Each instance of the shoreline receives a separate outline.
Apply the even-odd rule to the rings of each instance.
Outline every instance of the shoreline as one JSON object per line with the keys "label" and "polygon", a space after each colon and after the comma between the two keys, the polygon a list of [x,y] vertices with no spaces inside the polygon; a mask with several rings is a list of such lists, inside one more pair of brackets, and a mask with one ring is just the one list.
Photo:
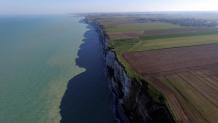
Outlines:
{"label": "shoreline", "polygon": [[[72,78],[68,83],[67,88],[64,95],[62,99],[61,106],[60,105],[61,111],[60,111],[62,118],[60,123],[67,123],[71,122],[84,123],[88,122],[99,123],[112,123],[114,119],[112,108],[112,96],[110,91],[108,85],[107,79],[105,73],[105,66],[102,48],[101,47],[97,33],[94,27],[86,23],[88,31],[85,32],[83,42],[80,46],[78,53],[78,57],[76,60],[76,65],[81,68],[85,69],[85,71]],[[98,116],[101,115],[101,117]]]}
{"label": "shoreline", "polygon": [[109,48],[108,46],[109,38],[108,38],[106,33],[101,25],[94,21],[90,20],[86,17],[84,21],[89,24],[94,26],[96,29],[100,38],[101,44],[103,45],[105,57],[105,61],[107,66],[107,70],[108,78],[112,81],[111,85],[111,89],[115,96],[116,103],[116,115],[119,116],[120,121],[123,121],[124,123],[139,122],[149,122],[153,123],[158,122],[164,122],[173,123],[175,122],[172,115],[169,110],[165,103],[160,104],[154,101],[151,96],[148,92],[148,83],[147,83],[143,80],[137,80],[133,79],[128,76],[124,66],[120,62],[117,58],[116,53]]}
{"label": "shoreline", "polygon": [[[105,66],[105,75],[106,73],[108,87],[112,95],[113,101],[113,108],[112,106],[113,110],[112,108],[114,114],[116,123],[131,123],[128,120],[128,119],[123,112],[121,108],[122,107],[119,102],[120,101],[116,98],[116,94],[114,90],[113,92],[112,82],[111,84],[111,79],[107,77],[110,75],[108,75],[108,71],[107,66]],[[94,29],[98,36],[100,43],[100,47],[101,47],[103,52],[102,53],[102,54],[104,58],[104,62],[106,65],[106,60],[105,55],[106,55],[105,48],[106,48],[101,35],[103,33],[99,32],[99,31],[96,24],[90,23],[86,21],[86,17],[84,16],[83,15],[84,19],[81,20],[81,23],[85,23],[92,27]],[[121,118],[122,117],[124,118]]]}

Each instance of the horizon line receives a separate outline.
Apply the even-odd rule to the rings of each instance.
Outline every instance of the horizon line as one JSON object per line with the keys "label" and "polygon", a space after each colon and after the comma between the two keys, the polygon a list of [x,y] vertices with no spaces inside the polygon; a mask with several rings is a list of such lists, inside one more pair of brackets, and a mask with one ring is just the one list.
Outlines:
{"label": "horizon line", "polygon": [[96,12],[98,11],[94,12],[74,12],[58,13],[13,13],[15,14],[11,13],[7,13],[9,14],[4,13],[0,13],[0,16],[4,15],[5,16],[10,15],[8,16],[12,15],[16,15],[14,16],[19,15],[62,15],[77,14],[121,14],[136,13],[140,14],[141,12],[141,14],[145,13],[149,14],[149,13],[153,14],[151,13],[218,13],[218,10],[162,10],[160,11],[117,11],[105,12],[107,11],[103,12],[105,11],[99,12],[101,11]]}

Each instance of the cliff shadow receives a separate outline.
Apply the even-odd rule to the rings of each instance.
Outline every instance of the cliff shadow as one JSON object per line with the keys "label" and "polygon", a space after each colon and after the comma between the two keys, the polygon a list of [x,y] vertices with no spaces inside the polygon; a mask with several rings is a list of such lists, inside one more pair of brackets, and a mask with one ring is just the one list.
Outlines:
{"label": "cliff shadow", "polygon": [[78,58],[76,59],[76,63],[79,67],[87,69],[84,72],[72,78],[68,83],[67,88],[61,102],[60,109],[61,109],[60,113],[62,118],[60,122],[63,123],[110,123],[114,122],[113,118],[113,113],[112,104],[113,106],[112,98],[113,98],[108,86],[108,80],[105,73],[105,66],[103,52],[97,33],[93,27],[89,25],[88,28],[89,30],[84,34],[84,38],[83,43],[80,47],[78,54]]}

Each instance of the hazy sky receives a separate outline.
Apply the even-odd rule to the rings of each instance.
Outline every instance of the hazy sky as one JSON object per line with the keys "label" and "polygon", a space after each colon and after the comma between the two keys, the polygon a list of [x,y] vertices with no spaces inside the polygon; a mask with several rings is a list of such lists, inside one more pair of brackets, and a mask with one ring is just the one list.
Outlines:
{"label": "hazy sky", "polygon": [[61,13],[67,13],[88,12],[128,12],[135,11],[133,12],[156,11],[170,11],[174,10],[179,11],[193,11],[191,10],[197,11],[201,10],[202,11],[218,11],[218,0],[0,0],[0,14],[34,14]]}

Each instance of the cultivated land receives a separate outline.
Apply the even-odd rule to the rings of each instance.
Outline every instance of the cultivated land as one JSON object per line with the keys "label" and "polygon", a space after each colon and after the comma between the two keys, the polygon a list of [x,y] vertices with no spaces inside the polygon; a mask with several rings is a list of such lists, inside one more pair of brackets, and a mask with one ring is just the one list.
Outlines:
{"label": "cultivated land", "polygon": [[156,100],[158,101],[157,95],[153,93],[160,93],[165,98],[165,102],[168,106],[174,117],[177,122],[204,123],[218,123],[218,63],[218,29],[217,27],[218,23],[217,14],[189,14],[185,15],[184,12],[181,17],[174,13],[174,14],[129,14],[121,15],[123,14],[115,15],[116,14],[108,15],[90,15],[89,18],[97,21],[102,25],[110,40],[109,45],[111,49],[115,51],[120,61],[125,67],[130,77],[138,78],[146,80],[151,86],[158,91],[150,90]]}
{"label": "cultivated land", "polygon": [[165,95],[175,116],[179,121],[195,123],[207,122],[214,123],[218,121],[218,96],[217,98],[218,90],[218,44],[213,45],[207,45],[188,47],[176,48],[159,50],[155,50],[138,52],[127,53],[123,55],[128,62],[138,73],[142,75],[144,79],[148,81]]}

